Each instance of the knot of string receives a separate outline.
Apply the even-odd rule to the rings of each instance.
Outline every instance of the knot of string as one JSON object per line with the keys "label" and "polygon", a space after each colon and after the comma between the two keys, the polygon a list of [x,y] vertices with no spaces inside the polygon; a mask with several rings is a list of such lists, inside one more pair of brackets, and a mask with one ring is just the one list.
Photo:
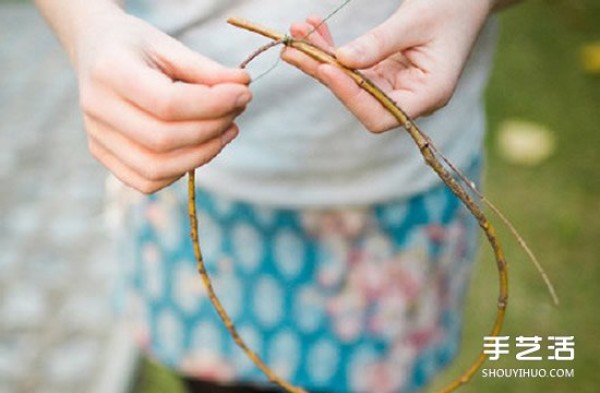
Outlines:
{"label": "knot of string", "polygon": [[[241,63],[239,67],[245,69],[248,65],[251,62],[260,55],[270,49],[281,44],[286,46],[294,39],[287,33],[282,39],[273,41],[260,47]],[[319,23],[307,32],[300,40],[306,40],[329,20],[349,4],[353,0],[345,0],[332,11]],[[251,83],[254,83],[258,81],[275,70],[282,60],[279,56],[276,61],[265,71],[264,71],[254,78]]]}

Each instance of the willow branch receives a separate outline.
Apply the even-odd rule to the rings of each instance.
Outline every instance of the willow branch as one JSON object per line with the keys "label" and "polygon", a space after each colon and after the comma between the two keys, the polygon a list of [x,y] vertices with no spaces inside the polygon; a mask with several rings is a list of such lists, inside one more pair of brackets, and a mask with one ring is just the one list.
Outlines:
{"label": "willow branch", "polygon": [[[338,62],[334,55],[306,41],[287,38],[282,34],[243,19],[231,18],[227,22],[233,25],[262,35],[276,41],[282,42],[287,46],[292,47],[320,62],[335,66],[347,75],[360,87],[376,99],[398,122],[409,134],[419,149],[425,161],[460,200],[472,214],[485,234],[495,257],[499,280],[499,292],[497,304],[496,317],[489,336],[498,336],[503,326],[508,300],[508,279],[507,264],[504,253],[495,229],[482,210],[469,194],[444,167],[436,157],[432,142],[394,101],[360,72],[349,68]],[[470,380],[487,358],[482,351],[471,366],[458,378],[439,392],[448,393],[453,391]]]}
{"label": "willow branch", "polygon": [[555,306],[559,305],[560,301],[554,286],[538,259],[522,236],[512,223],[499,209],[495,204],[485,197],[473,181],[469,180],[467,176],[459,169],[443,154],[433,145],[430,145],[434,151],[462,181],[469,189],[473,191],[482,202],[489,207],[496,216],[501,220],[518,243],[528,256],[531,261],[542,278],[552,299]]}
{"label": "willow branch", "polygon": [[[360,72],[346,67],[337,61],[334,55],[303,40],[292,39],[288,36],[239,18],[229,18],[228,23],[270,38],[273,42],[263,46],[254,52],[241,66],[244,67],[255,58],[268,49],[281,44],[297,49],[320,62],[330,64],[341,70],[363,89],[375,98],[404,128],[409,134],[419,149],[425,161],[460,200],[475,218],[484,233],[494,254],[499,279],[499,292],[495,320],[489,336],[498,336],[503,326],[508,300],[508,275],[506,259],[495,229],[479,206],[437,158],[438,155],[450,168],[475,194],[480,199],[492,209],[508,227],[528,254],[542,275],[554,299],[558,301],[554,289],[534,255],[514,227],[495,206],[484,197],[469,179],[465,176],[437,150],[428,136],[422,132],[398,105]],[[195,188],[194,173],[192,170],[189,174],[189,213],[192,226],[191,234],[199,272],[207,289],[211,301],[237,345],[241,347],[248,356],[267,376],[270,380],[289,392],[297,393],[306,391],[293,386],[276,376],[274,372],[268,368],[258,355],[249,348],[239,335],[217,297],[203,263],[198,237],[195,204]],[[469,368],[459,377],[444,388],[438,393],[450,393],[469,381],[485,361],[487,357],[482,351]]]}
{"label": "willow branch", "polygon": [[200,246],[198,231],[198,222],[196,208],[195,185],[195,171],[193,170],[188,173],[188,212],[191,229],[190,235],[192,240],[194,253],[197,264],[197,269],[201,277],[210,300],[222,321],[237,345],[239,346],[253,363],[257,365],[270,381],[278,385],[286,391],[293,393],[307,393],[306,391],[290,384],[276,375],[264,362],[257,353],[252,350],[242,338],[239,334],[232,321],[217,296],[205,266]]}

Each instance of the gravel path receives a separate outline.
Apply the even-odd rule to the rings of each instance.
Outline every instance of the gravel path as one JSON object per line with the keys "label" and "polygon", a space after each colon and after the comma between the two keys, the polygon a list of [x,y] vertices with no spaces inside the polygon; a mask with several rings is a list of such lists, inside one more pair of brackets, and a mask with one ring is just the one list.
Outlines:
{"label": "gravel path", "polygon": [[74,78],[64,54],[32,5],[0,3],[0,324],[0,393],[59,392],[120,393],[125,391],[133,373],[136,356],[122,325],[112,317],[110,295],[115,282],[116,264],[103,219],[104,180],[107,173],[89,155],[78,109]]}

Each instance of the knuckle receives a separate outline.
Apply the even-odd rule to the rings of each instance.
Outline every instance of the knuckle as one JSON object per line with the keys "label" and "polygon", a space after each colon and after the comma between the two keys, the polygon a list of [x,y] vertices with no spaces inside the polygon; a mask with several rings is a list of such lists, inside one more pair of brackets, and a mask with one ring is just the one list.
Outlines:
{"label": "knuckle", "polygon": [[234,120],[233,116],[210,121],[212,122],[202,124],[201,126],[197,128],[196,133],[198,143],[208,142],[209,140],[213,138],[222,136],[226,131],[234,125]]}
{"label": "knuckle", "polygon": [[79,105],[83,113],[88,114],[92,114],[95,112],[95,108],[97,104],[97,100],[92,88],[82,85],[80,89],[79,96]]}
{"label": "knuckle", "polygon": [[224,146],[220,142],[214,143],[209,147],[211,148],[201,149],[198,153],[198,157],[195,163],[195,167],[200,167],[205,165],[209,163],[220,153]]}
{"label": "knuckle", "polygon": [[163,166],[160,161],[154,160],[145,160],[141,165],[140,170],[140,174],[144,179],[146,181],[151,182],[155,182],[160,180],[164,178]]}
{"label": "knuckle", "polygon": [[421,116],[425,116],[430,115],[443,108],[449,103],[450,97],[443,95],[445,96],[440,95],[436,99],[432,101],[427,105],[424,106],[414,117]]}
{"label": "knuckle", "polygon": [[169,93],[163,95],[156,100],[154,104],[154,111],[156,115],[160,118],[164,120],[174,120],[176,117],[178,106],[178,102],[173,94],[167,94]]}
{"label": "knuckle", "polygon": [[171,133],[161,129],[157,129],[149,133],[148,148],[155,152],[164,152],[168,151],[172,148],[174,141],[174,137]]}
{"label": "knuckle", "polygon": [[432,90],[427,98],[422,100],[409,111],[409,115],[413,118],[424,116],[428,116],[443,108],[449,104],[454,92],[454,87],[446,84],[441,84],[434,90]]}
{"label": "knuckle", "polygon": [[142,180],[130,185],[138,191],[146,195],[149,195],[154,193],[160,189],[160,185],[159,187],[156,182],[152,181],[145,180]]}
{"label": "knuckle", "polygon": [[438,108],[441,108],[445,106],[449,103],[454,92],[454,88],[451,86],[446,86],[442,88],[440,96],[438,102]]}
{"label": "knuckle", "polygon": [[202,164],[200,165],[205,165],[209,163],[223,150],[224,146],[223,147],[220,143],[215,149],[208,154],[203,157]]}
{"label": "knuckle", "polygon": [[203,153],[199,154],[198,158],[196,161],[194,166],[198,168],[203,166],[207,164],[215,157],[218,152],[212,152],[209,154],[205,153],[207,152],[201,152]]}
{"label": "knuckle", "polygon": [[92,81],[105,81],[114,78],[115,71],[120,69],[120,63],[116,60],[121,58],[121,54],[114,51],[104,49],[101,51],[104,53],[99,53],[89,64],[87,68],[87,74]]}
{"label": "knuckle", "polygon": [[94,59],[94,61],[90,63],[89,67],[87,69],[87,75],[90,79],[95,81],[97,80],[101,80],[104,78],[107,69],[110,69],[111,65],[109,56],[105,56],[98,58]]}
{"label": "knuckle", "polygon": [[90,138],[88,138],[87,145],[88,149],[90,153],[96,160],[100,161],[102,157],[100,153],[100,151],[96,142],[95,142]]}
{"label": "knuckle", "polygon": [[455,91],[457,81],[453,79],[451,80],[445,80],[437,82],[437,90],[435,94],[437,98],[434,102],[433,106],[434,106],[433,110],[439,109],[447,105],[450,101]]}
{"label": "knuckle", "polygon": [[383,30],[381,29],[375,29],[368,32],[367,34],[368,44],[375,48],[375,53],[384,53],[386,46],[386,42],[387,40]]}
{"label": "knuckle", "polygon": [[441,99],[439,104],[440,104],[439,108],[442,108],[446,106],[450,103],[452,95],[453,94],[448,94],[444,96]]}

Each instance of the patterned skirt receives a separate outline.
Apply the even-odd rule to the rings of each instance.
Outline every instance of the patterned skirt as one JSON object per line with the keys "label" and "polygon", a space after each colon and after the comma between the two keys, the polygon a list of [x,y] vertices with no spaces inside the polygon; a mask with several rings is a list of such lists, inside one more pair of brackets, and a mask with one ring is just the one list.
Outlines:
{"label": "patterned skirt", "polygon": [[[217,293],[241,335],[279,375],[309,390],[346,393],[355,392],[384,393],[417,391],[454,358],[459,346],[464,298],[477,246],[477,225],[457,199],[444,185],[410,198],[357,208],[292,210],[244,203],[198,190],[200,238],[206,263]],[[233,342],[211,305],[197,273],[188,232],[185,185],[180,184],[138,201],[130,207],[122,247],[125,257],[123,304],[142,347],[150,356],[181,373],[211,381],[230,383],[266,383],[266,379]],[[478,178],[479,166],[476,162],[468,172],[472,179]]]}

